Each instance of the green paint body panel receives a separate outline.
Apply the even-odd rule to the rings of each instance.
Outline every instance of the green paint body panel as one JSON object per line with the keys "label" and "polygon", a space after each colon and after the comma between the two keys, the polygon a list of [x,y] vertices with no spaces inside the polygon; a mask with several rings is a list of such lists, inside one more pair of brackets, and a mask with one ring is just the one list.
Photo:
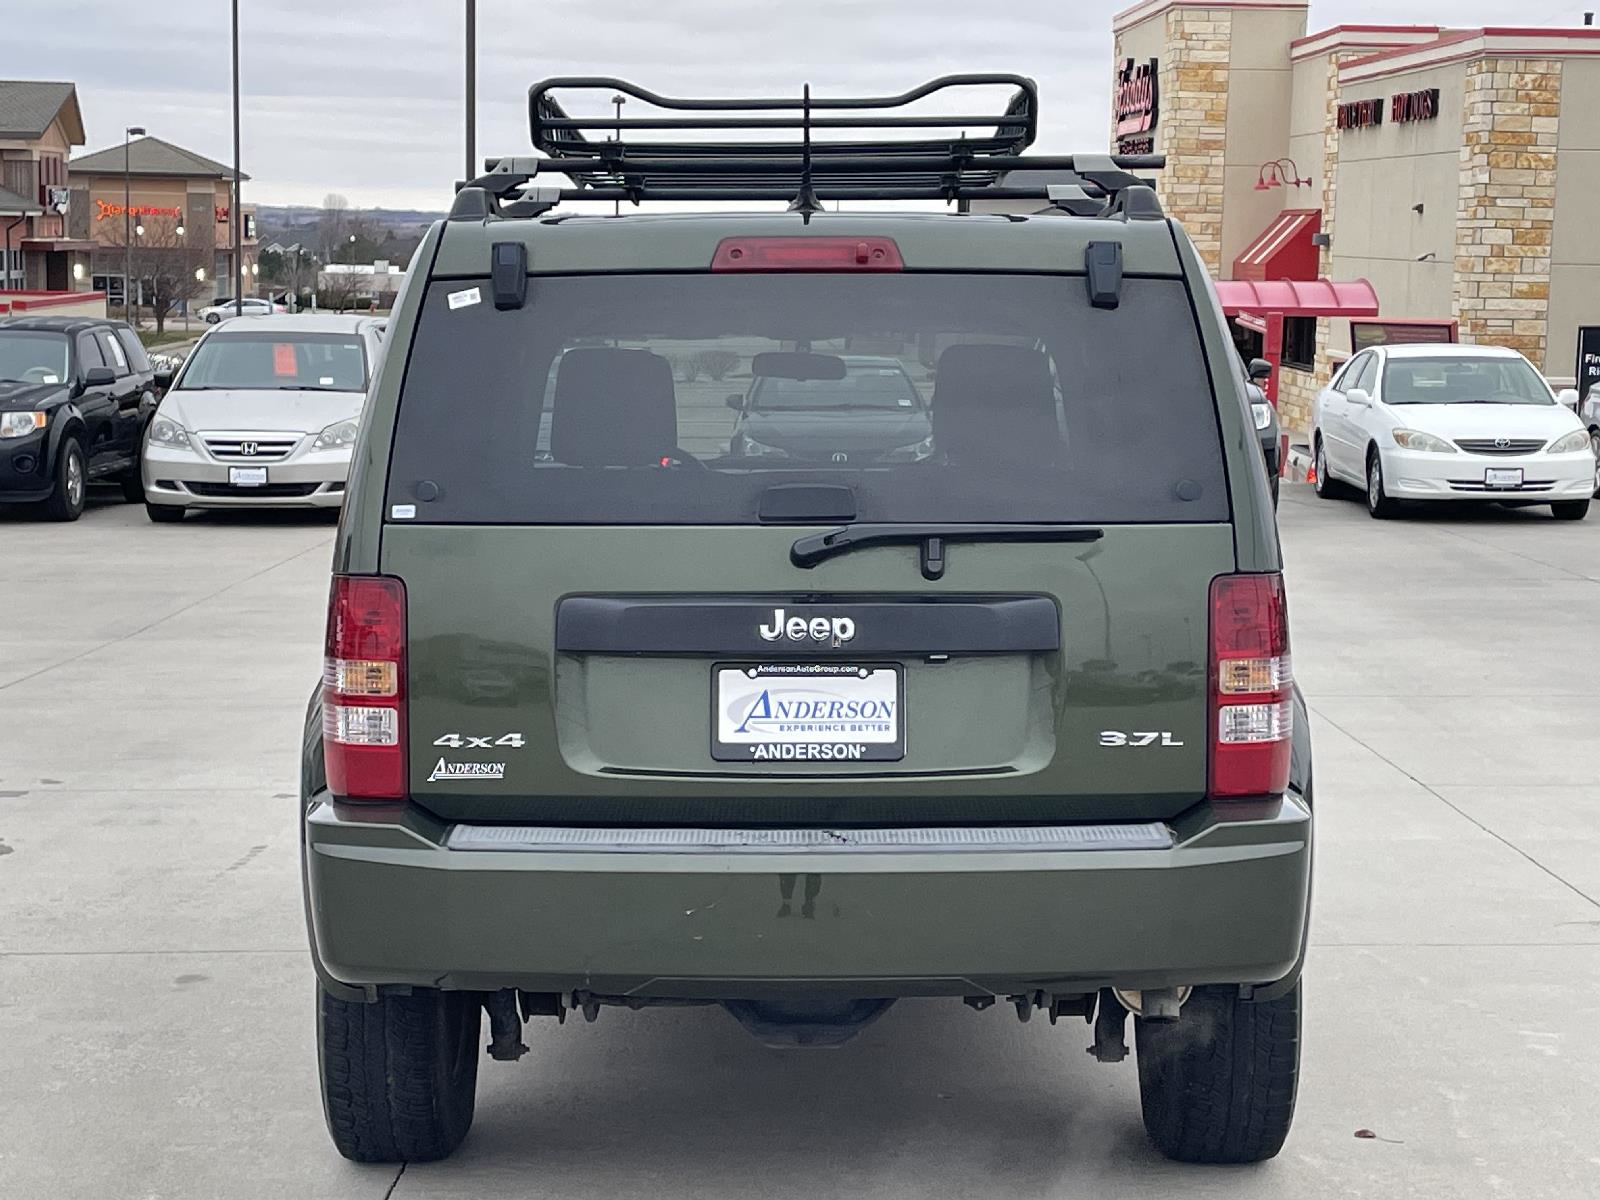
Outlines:
{"label": "green paint body panel", "polygon": [[[1297,727],[1294,782],[1285,798],[1240,808],[1206,802],[1208,585],[1219,573],[1281,570],[1272,506],[1227,327],[1190,241],[1170,222],[905,214],[718,215],[441,223],[428,233],[397,301],[354,462],[333,570],[399,576],[407,590],[410,803],[391,807],[333,803],[323,778],[317,701],[308,717],[303,769],[305,887],[314,956],[324,982],[721,998],[814,992],[866,996],[1089,991],[1096,987],[1269,982],[1299,971],[1309,903],[1312,836],[1309,746]],[[427,281],[444,277],[486,284],[492,242],[524,240],[533,274],[705,270],[722,238],[753,235],[894,237],[910,271],[1081,272],[1088,241],[1120,241],[1127,273],[1187,279],[1215,395],[1231,523],[1115,526],[1092,544],[951,544],[943,578],[924,580],[912,545],[863,549],[804,570],[789,563],[789,545],[818,526],[464,526],[385,521],[384,490],[399,399]],[[759,601],[866,600],[905,595],[1049,596],[1060,611],[1060,650],[938,660],[903,656],[908,739],[903,762],[786,764],[782,771],[710,759],[711,656],[571,654],[555,650],[556,605],[567,595],[747,596]],[[787,854],[486,852],[445,848],[456,823],[734,828],[1122,823],[1161,821],[1174,838],[1167,850]],[[446,734],[496,737],[521,734],[500,780],[430,781]],[[1101,745],[1102,731],[1163,731],[1171,744],[1147,751]],[[471,363],[462,363],[462,421],[472,421]]]}

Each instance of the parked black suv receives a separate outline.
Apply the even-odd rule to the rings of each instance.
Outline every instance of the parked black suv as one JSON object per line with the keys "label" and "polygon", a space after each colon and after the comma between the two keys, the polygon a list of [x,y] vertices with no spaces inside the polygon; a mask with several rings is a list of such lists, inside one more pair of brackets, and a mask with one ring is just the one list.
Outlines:
{"label": "parked black suv", "polygon": [[0,321],[0,503],[42,503],[51,519],[75,521],[83,511],[88,482],[116,478],[130,503],[144,500],[139,473],[139,451],[144,429],[155,409],[161,382],[133,329],[125,322],[83,317],[25,317]]}

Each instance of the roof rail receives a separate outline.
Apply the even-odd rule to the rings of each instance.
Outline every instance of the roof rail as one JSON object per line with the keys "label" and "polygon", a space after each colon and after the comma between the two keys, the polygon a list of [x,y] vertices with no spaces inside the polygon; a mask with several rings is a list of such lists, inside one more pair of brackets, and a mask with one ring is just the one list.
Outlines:
{"label": "roof rail", "polygon": [[[826,200],[899,200],[1052,199],[1044,186],[1007,187],[1002,176],[1011,171],[1072,172],[1087,196],[1103,197],[1103,215],[1110,215],[1119,194],[1146,182],[1127,172],[1164,167],[1164,155],[1024,156],[1038,129],[1037,89],[1032,79],[1012,74],[960,74],[941,77],[893,97],[813,97],[808,84],[797,97],[669,98],[616,78],[579,76],[552,78],[534,85],[529,92],[530,131],[538,156],[486,159],[486,174],[459,185],[453,219],[537,215],[566,200],[783,200],[808,217]],[[1004,88],[1011,93],[1001,110],[984,115],[905,112],[910,105],[955,89]],[[655,111],[631,116],[572,116],[555,97],[555,92],[606,93],[606,101],[631,99]],[[574,187],[540,187],[532,204],[516,197],[534,178],[564,175]],[[1140,200],[1122,215],[1148,215],[1148,200]],[[860,134],[860,140],[840,140],[826,133],[844,130]]]}

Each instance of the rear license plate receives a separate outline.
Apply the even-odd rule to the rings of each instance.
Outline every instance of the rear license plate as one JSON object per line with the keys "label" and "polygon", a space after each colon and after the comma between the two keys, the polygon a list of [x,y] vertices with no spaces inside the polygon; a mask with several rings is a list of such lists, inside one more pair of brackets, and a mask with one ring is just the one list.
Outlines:
{"label": "rear license plate", "polygon": [[1485,468],[1485,486],[1491,488],[1520,488],[1523,483],[1523,468]]}
{"label": "rear license plate", "polygon": [[906,755],[901,668],[895,665],[823,663],[715,664],[712,675],[712,758],[721,761],[847,762],[854,761],[899,761]]}
{"label": "rear license plate", "polygon": [[229,467],[229,482],[231,486],[246,487],[265,486],[268,482],[268,467]]}

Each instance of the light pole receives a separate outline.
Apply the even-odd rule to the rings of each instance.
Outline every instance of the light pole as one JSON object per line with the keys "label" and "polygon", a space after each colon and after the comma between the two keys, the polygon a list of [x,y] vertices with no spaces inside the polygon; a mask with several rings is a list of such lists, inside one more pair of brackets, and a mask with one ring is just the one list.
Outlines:
{"label": "light pole", "polygon": [[[232,223],[232,258],[242,275],[244,266],[242,256],[242,215],[240,202],[242,178],[240,162],[240,94],[239,71],[239,0],[232,0],[232,106],[234,154],[234,181],[231,211]],[[234,279],[236,316],[243,316],[243,279]]]}
{"label": "light pole", "polygon": [[124,303],[125,317],[132,313],[131,303],[132,291],[131,252],[131,179],[130,154],[131,137],[136,136],[145,136],[146,130],[142,127],[127,127],[125,131],[124,182],[124,213],[125,223],[124,238],[125,254]]}
{"label": "light pole", "polygon": [[463,180],[469,182],[478,176],[479,172],[475,165],[475,83],[476,0],[465,0],[465,18],[466,22],[465,37],[465,130],[466,172]]}
{"label": "light pole", "polygon": [[[621,131],[620,124],[622,112],[622,108],[627,98],[620,94],[613,95],[612,102],[615,108],[618,125],[613,134],[613,140],[621,142]],[[614,201],[614,215],[620,216],[620,199]]]}

